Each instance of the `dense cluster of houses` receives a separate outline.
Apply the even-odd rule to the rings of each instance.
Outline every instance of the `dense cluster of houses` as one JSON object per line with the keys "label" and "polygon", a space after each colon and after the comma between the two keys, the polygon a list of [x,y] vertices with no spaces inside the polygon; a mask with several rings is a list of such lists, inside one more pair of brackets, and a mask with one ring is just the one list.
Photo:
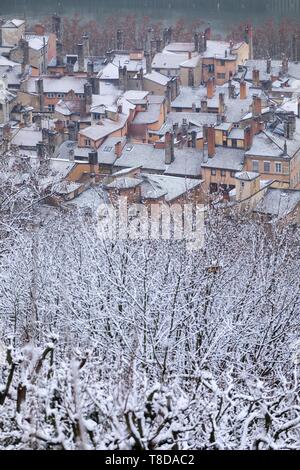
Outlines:
{"label": "dense cluster of houses", "polygon": [[104,57],[91,57],[88,33],[83,36],[75,54],[68,53],[62,42],[61,18],[53,15],[50,33],[40,23],[29,31],[24,20],[0,21],[0,157],[18,158],[33,166],[41,165],[61,181],[49,193],[48,201],[57,204],[94,208],[103,197],[113,205],[117,195],[127,196],[129,202],[155,203],[172,205],[188,201],[207,204],[226,204],[248,209],[267,217],[298,219],[300,203],[300,63],[297,56],[300,45],[294,44],[295,57],[282,56],[282,61],[253,59],[252,28],[247,28],[245,42],[236,43],[213,40],[210,27],[194,36],[194,42],[180,43],[172,41],[172,28],[166,28],[161,38],[149,30],[143,45],[138,50],[124,50],[124,31],[117,32],[115,49],[107,51]]}

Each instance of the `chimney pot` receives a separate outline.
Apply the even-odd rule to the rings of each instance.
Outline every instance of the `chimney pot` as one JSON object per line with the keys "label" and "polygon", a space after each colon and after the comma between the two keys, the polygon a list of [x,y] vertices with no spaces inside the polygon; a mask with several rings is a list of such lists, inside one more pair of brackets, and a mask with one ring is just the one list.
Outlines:
{"label": "chimney pot", "polygon": [[167,132],[165,135],[165,164],[167,165],[171,164],[174,160],[174,134],[170,132]]}
{"label": "chimney pot", "polygon": [[240,83],[240,98],[241,100],[245,100],[247,97],[247,85],[245,80],[242,80]]}
{"label": "chimney pot", "polygon": [[260,85],[260,71],[257,69],[253,69],[252,74],[252,80],[253,84],[255,87],[259,87]]}
{"label": "chimney pot", "polygon": [[122,146],[121,141],[118,141],[115,145],[115,156],[118,158],[120,158],[122,154]]}
{"label": "chimney pot", "polygon": [[257,117],[257,116],[261,115],[262,111],[262,102],[261,98],[257,95],[253,95],[253,113],[252,111],[253,116]]}
{"label": "chimney pot", "polygon": [[208,99],[212,99],[214,95],[215,89],[215,82],[213,78],[212,77],[208,79],[207,86],[207,97]]}
{"label": "chimney pot", "polygon": [[79,44],[77,45],[78,63],[78,72],[82,73],[83,71],[84,73],[84,48],[83,44]]}
{"label": "chimney pot", "polygon": [[207,128],[207,135],[208,151],[208,155],[211,159],[212,158],[215,156],[215,130],[213,126],[211,126]]}

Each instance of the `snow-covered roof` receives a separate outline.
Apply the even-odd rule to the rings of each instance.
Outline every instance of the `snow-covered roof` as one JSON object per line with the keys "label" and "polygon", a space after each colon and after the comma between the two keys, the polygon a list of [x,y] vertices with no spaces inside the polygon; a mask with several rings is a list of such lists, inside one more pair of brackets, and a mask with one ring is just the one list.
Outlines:
{"label": "snow-covered roof", "polygon": [[250,172],[244,171],[245,172],[240,172],[235,174],[235,178],[244,181],[252,181],[256,179],[260,176],[259,174],[254,172]]}
{"label": "snow-covered roof", "polygon": [[34,129],[32,128],[19,128],[21,129],[17,129],[12,138],[11,143],[13,145],[15,145],[21,147],[36,147],[37,143],[41,141],[42,141],[42,132]]}
{"label": "snow-covered roof", "polygon": [[216,147],[216,153],[212,158],[208,158],[206,162],[202,164],[202,167],[205,168],[220,169],[234,171],[241,171],[243,167],[244,159],[244,150],[235,149],[220,147]]}
{"label": "snow-covered roof", "polygon": [[80,131],[80,135],[82,135],[87,138],[92,140],[97,141],[123,128],[126,124],[127,116],[123,114],[119,114],[118,121],[114,121],[106,118],[102,119],[102,125],[98,124],[90,126]]}
{"label": "snow-covered roof", "polygon": [[232,85],[234,86],[234,98],[229,97],[229,87],[228,83],[220,86],[217,86],[213,97],[209,99],[207,97],[207,88],[204,86],[200,86],[196,88],[188,87],[181,87],[180,93],[171,104],[172,108],[192,109],[194,103],[197,109],[201,108],[201,101],[206,99],[207,103],[208,109],[215,110],[219,108],[219,94],[223,92],[226,109],[225,112],[227,122],[235,123],[240,121],[248,115],[253,101],[253,95],[255,94],[266,100],[264,93],[260,90],[252,88],[249,83],[246,84],[247,90],[247,95],[246,99],[240,99],[240,85],[237,81],[232,81]]}
{"label": "snow-covered roof", "polygon": [[212,40],[208,40],[207,43],[207,50],[200,55],[204,58],[216,58],[224,60],[236,60],[236,55],[231,54],[230,49],[230,45],[228,42]]}
{"label": "snow-covered roof", "polygon": [[195,44],[192,42],[173,42],[169,44],[164,48],[163,52],[182,53],[186,52],[186,53],[195,51]]}
{"label": "snow-covered roof", "polygon": [[14,19],[6,21],[2,27],[9,28],[13,28],[13,27],[17,28],[26,23],[25,22],[24,20],[17,19]]}
{"label": "snow-covered roof", "polygon": [[269,74],[267,71],[267,60],[261,60],[258,59],[254,60],[248,60],[244,63],[246,70],[245,80],[252,81],[253,75],[252,76],[253,70],[259,70],[259,77],[261,81],[270,81],[271,75],[278,76],[282,68],[282,61],[278,60],[271,60],[271,69]]}
{"label": "snow-covered roof", "polygon": [[152,73],[147,73],[144,77],[144,78],[156,83],[163,86],[166,86],[171,79],[168,77],[155,71],[150,72]]}
{"label": "snow-covered roof", "polygon": [[200,63],[200,57],[201,56],[197,55],[181,63],[180,66],[184,68],[193,68],[197,67]]}
{"label": "snow-covered roof", "polygon": [[[28,42],[29,48],[36,50],[40,50],[45,46],[47,45],[49,40],[49,36],[43,36],[31,34],[26,34],[26,36],[25,37]],[[45,40],[45,45],[44,43]]]}
{"label": "snow-covered roof", "polygon": [[99,72],[98,77],[102,80],[119,80],[119,67],[126,67],[128,72],[139,72],[142,68],[145,73],[146,71],[146,58],[138,59],[132,59],[129,54],[116,54],[111,62],[110,62]]}
{"label": "snow-covered roof", "polygon": [[281,219],[281,218],[285,217],[295,210],[300,203],[300,191],[298,190],[281,189],[269,188],[263,198],[259,202],[254,210],[259,213],[264,214]]}
{"label": "snow-covered roof", "polygon": [[201,185],[202,181],[200,180],[161,175],[147,175],[142,173],[141,176],[144,180],[141,189],[141,194],[143,199],[155,199],[164,195],[166,201],[169,202],[177,198]]}
{"label": "snow-covered roof", "polygon": [[[84,94],[84,85],[87,81],[86,79],[80,78],[73,76],[65,76],[60,78],[52,77],[54,78],[46,77],[42,77],[43,79],[44,93],[67,93],[72,90],[77,94]],[[30,77],[26,83],[27,87],[27,91],[30,93],[36,93],[36,84],[37,78]]]}
{"label": "snow-covered roof", "polygon": [[178,69],[180,68],[180,64],[186,61],[187,59],[186,55],[184,54],[161,53],[157,53],[154,57],[153,61],[152,62],[152,68],[155,69]]}

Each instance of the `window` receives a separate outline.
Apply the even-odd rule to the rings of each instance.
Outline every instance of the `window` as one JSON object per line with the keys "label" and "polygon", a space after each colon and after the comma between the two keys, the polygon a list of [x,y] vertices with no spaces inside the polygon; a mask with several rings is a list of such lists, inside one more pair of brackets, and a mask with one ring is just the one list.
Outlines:
{"label": "window", "polygon": [[91,145],[91,140],[89,139],[85,139],[85,146],[87,146],[87,147]]}
{"label": "window", "polygon": [[53,105],[48,105],[48,111],[52,113],[55,111],[55,106]]}
{"label": "window", "polygon": [[208,67],[208,72],[210,73],[214,73],[215,68],[214,70],[214,64],[209,64]]}
{"label": "window", "polygon": [[226,78],[226,74],[224,73],[217,73],[217,78],[220,79],[225,79]]}
{"label": "window", "polygon": [[226,170],[221,170],[221,176],[224,177],[226,176]]}
{"label": "window", "polygon": [[232,148],[237,148],[237,140],[236,139],[232,139]]}
{"label": "window", "polygon": [[258,173],[259,171],[259,162],[257,161],[253,161],[252,164],[252,168],[253,172],[254,172]]}
{"label": "window", "polygon": [[55,98],[55,93],[49,93],[47,94],[48,98]]}
{"label": "window", "polygon": [[225,66],[225,60],[220,60],[220,66]]}
{"label": "window", "polygon": [[270,173],[271,167],[270,162],[266,162],[268,161],[264,162],[264,173]]}
{"label": "window", "polygon": [[216,176],[216,169],[211,169],[211,176]]}
{"label": "window", "polygon": [[105,152],[111,152],[112,148],[111,146],[105,146],[103,150]]}
{"label": "window", "polygon": [[275,169],[276,173],[282,173],[282,164],[280,163],[276,163],[275,165]]}
{"label": "window", "polygon": [[231,171],[230,174],[230,175],[233,179],[235,176],[235,171]]}

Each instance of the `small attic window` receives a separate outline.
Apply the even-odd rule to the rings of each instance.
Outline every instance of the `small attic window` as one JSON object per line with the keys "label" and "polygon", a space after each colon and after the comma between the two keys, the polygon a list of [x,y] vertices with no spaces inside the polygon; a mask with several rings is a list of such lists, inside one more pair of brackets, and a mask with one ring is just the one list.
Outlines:
{"label": "small attic window", "polygon": [[111,152],[112,148],[111,146],[105,146],[103,150],[105,152]]}
{"label": "small attic window", "polygon": [[126,151],[128,152],[132,151],[133,147],[134,146],[130,145],[126,147]]}

